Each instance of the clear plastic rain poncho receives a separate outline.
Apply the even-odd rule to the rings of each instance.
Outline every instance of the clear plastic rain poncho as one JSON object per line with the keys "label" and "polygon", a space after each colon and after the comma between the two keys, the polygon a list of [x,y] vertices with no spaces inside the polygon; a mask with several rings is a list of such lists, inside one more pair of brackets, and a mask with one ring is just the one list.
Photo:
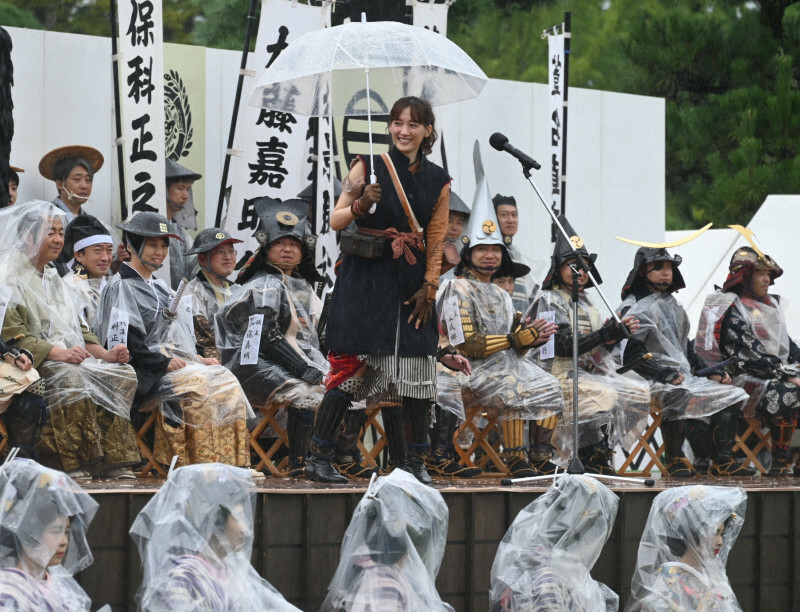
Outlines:
{"label": "clear plastic rain poncho", "polygon": [[[328,371],[328,362],[320,352],[315,323],[321,311],[320,302],[309,283],[302,279],[287,276],[271,267],[279,276],[260,271],[243,285],[234,287],[232,295],[217,313],[216,324],[217,345],[223,362],[237,377],[253,402],[260,405],[269,401],[290,404],[296,408],[316,410],[326,391],[317,381]],[[281,343],[283,349],[292,353],[287,358],[281,350],[274,350],[273,343]],[[260,324],[251,320],[254,315],[264,315]],[[253,344],[252,350],[248,351],[248,344]],[[249,363],[246,357],[249,352],[251,356]],[[256,338],[261,338],[256,347]]]}
{"label": "clear plastic rain poncho", "polygon": [[[14,459],[0,467],[0,609],[48,611],[89,611],[91,600],[71,576],[91,565],[93,558],[86,539],[87,529],[98,507],[97,503],[64,473],[44,467],[29,459]],[[63,550],[65,530],[68,534],[67,549]]]}
{"label": "clear plastic rain poncho", "polygon": [[255,503],[255,490],[250,470],[214,463],[180,467],[170,473],[165,483],[141,511],[129,531],[138,548],[143,566],[143,580],[137,595],[139,610],[168,610],[174,612],[228,611],[245,612],[260,610],[279,611],[297,611],[274,587],[256,573],[250,562],[252,550]]}
{"label": "clear plastic rain poncho", "polygon": [[[7,337],[23,334],[61,348],[86,347],[85,336],[89,331],[80,319],[75,299],[55,269],[45,265],[41,275],[35,267],[41,250],[47,247],[47,236],[52,227],[65,224],[65,214],[49,202],[33,201],[5,209],[0,215],[0,225],[3,229],[5,238],[0,249],[0,268],[4,273],[0,290],[7,298],[7,307],[4,312],[3,333]],[[137,384],[135,372],[129,365],[109,363],[89,356],[79,364],[54,361],[46,359],[35,365],[46,382],[45,401],[51,406],[64,406],[88,397],[94,403],[125,419],[130,419],[130,410]],[[40,344],[39,350],[31,349],[35,363],[45,350]],[[42,256],[49,260],[55,259],[58,254],[55,250]],[[19,345],[26,347],[24,338]]]}
{"label": "clear plastic rain poncho", "polygon": [[657,398],[663,411],[671,412],[674,418],[700,418],[710,416],[731,405],[747,401],[749,395],[740,388],[730,385],[724,385],[706,378],[693,376],[686,352],[690,325],[686,312],[672,294],[652,293],[637,302],[633,294],[627,296],[617,311],[630,307],[624,314],[636,316],[641,325],[632,337],[641,341],[652,355],[655,362],[666,367],[678,370],[685,378],[680,386],[650,380],[651,394]]}
{"label": "clear plastic rain poncho", "polygon": [[[485,410],[498,413],[500,420],[513,419],[541,419],[560,413],[564,405],[560,382],[514,349],[509,348],[483,358],[471,358],[472,373],[462,391],[464,407],[467,411],[478,404]],[[494,284],[461,278],[445,282],[440,289],[437,299],[437,312],[440,318],[440,329],[444,333],[450,332],[453,324],[464,333],[464,324],[472,325],[474,333],[482,335],[509,334],[514,312],[510,296]],[[447,321],[451,309],[447,305],[454,297],[457,301],[460,317],[453,321]],[[443,407],[447,409],[451,402],[445,400]]]}
{"label": "clear plastic rain poncho", "polygon": [[631,598],[625,608],[626,612],[681,612],[687,610],[702,612],[732,612],[741,610],[727,577],[725,568],[729,554],[743,525],[746,506],[746,493],[742,488],[696,485],[671,488],[662,492],[654,499],[639,546],[637,565],[631,584]]}
{"label": "clear plastic rain poncho", "polygon": [[583,612],[616,611],[619,605],[618,596],[605,585],[592,579],[590,573],[611,533],[618,507],[618,497],[596,479],[582,475],[561,475],[546,492],[520,512],[500,543],[491,571],[490,609],[494,612],[560,612],[564,611]]}
{"label": "clear plastic rain poncho", "polygon": [[[770,294],[770,301],[760,301],[753,298],[743,298],[732,292],[723,292],[718,290],[706,297],[701,315],[695,342],[695,350],[709,366],[717,364],[725,360],[727,356],[722,354],[715,329],[730,307],[734,307],[769,355],[777,356],[784,365],[789,363],[790,344],[785,315],[781,306],[779,296]],[[749,407],[755,408],[760,402],[771,380],[765,380],[743,372],[733,377],[733,384],[739,387],[746,387],[749,394]],[[777,408],[777,402],[768,404]]]}
{"label": "clear plastic rain poncho", "polygon": [[[604,345],[600,345],[578,357],[579,377],[578,407],[579,411],[580,441],[581,446],[598,442],[602,437],[600,426],[606,424],[612,425],[609,431],[609,441],[612,446],[619,444],[628,449],[639,439],[645,427],[650,408],[650,390],[648,382],[633,371],[617,375],[616,370],[619,366]],[[569,357],[555,355],[548,359],[541,359],[539,351],[530,351],[529,356],[542,368],[561,380],[565,403],[564,420],[559,425],[559,446],[562,450],[571,448],[573,436],[563,433],[572,430],[573,359]],[[559,327],[566,326],[570,331],[575,329],[572,319],[573,309],[569,292],[559,289],[543,290],[537,295],[532,318],[539,318],[542,312],[552,312]],[[582,334],[600,330],[604,322],[601,313],[584,295],[578,299],[578,331]]]}
{"label": "clear plastic rain poncho", "polygon": [[[160,410],[165,417],[178,424],[206,426],[209,418],[217,427],[255,416],[236,378],[223,365],[204,365],[196,352],[193,324],[188,315],[175,301],[175,292],[168,288],[163,280],[153,278],[148,282],[136,273],[134,278],[122,279],[119,274],[115,275],[103,291],[94,328],[102,343],[109,347],[116,342],[130,338],[134,331],[149,352],[171,358],[180,358],[186,362],[186,366],[172,372],[164,372],[151,391],[160,398]],[[210,411],[204,416],[197,416],[203,423],[195,423],[195,415],[189,416],[183,405],[189,394]],[[136,363],[137,355],[134,345],[130,343],[132,362]],[[178,314],[173,319],[163,312],[168,309]]]}
{"label": "clear plastic rain poncho", "polygon": [[366,493],[356,508],[343,540],[339,565],[328,588],[328,593],[320,612],[365,612],[378,610],[427,611],[451,612],[453,608],[442,601],[436,590],[435,583],[446,545],[449,510],[439,492],[418,482],[412,475],[401,470],[395,470],[389,475],[372,481]]}

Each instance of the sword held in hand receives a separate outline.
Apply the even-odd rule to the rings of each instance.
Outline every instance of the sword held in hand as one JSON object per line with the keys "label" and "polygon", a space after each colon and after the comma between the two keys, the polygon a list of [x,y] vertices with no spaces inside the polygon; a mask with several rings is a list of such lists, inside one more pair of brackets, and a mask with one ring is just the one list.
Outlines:
{"label": "sword held in hand", "polygon": [[162,312],[163,317],[172,323],[178,316],[178,309],[182,296],[189,281],[184,277],[181,280],[176,290],[167,307]]}

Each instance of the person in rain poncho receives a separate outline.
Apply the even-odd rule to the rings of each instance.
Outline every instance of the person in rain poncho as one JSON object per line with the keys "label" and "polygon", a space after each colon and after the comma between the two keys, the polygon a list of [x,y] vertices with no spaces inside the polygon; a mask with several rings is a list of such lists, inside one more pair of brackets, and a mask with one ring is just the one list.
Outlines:
{"label": "person in rain poncho", "polygon": [[224,364],[236,375],[253,405],[262,405],[271,402],[286,405],[289,449],[289,476],[299,477],[304,474],[315,413],[324,395],[324,389],[320,383],[328,369],[327,362],[320,352],[315,324],[321,310],[321,304],[307,279],[309,270],[300,265],[308,251],[306,214],[307,204],[301,200],[294,199],[281,202],[264,197],[256,200],[254,206],[261,223],[256,233],[261,245],[241,273],[230,297],[217,313],[216,324],[218,344]]}
{"label": "person in rain poncho", "polygon": [[728,556],[743,525],[746,506],[746,493],[742,488],[705,486],[682,486],[663,491],[654,499],[640,543],[636,566],[631,585],[631,596],[625,608],[625,612],[682,612],[688,610],[699,612],[740,612],[740,607],[725,572]]}
{"label": "person in rain poncho", "polygon": [[213,463],[181,467],[171,471],[165,483],[141,511],[131,527],[130,533],[138,549],[143,564],[143,580],[136,597],[139,610],[148,611],[193,612],[252,611],[297,612],[297,608],[287,602],[275,588],[256,573],[250,562],[254,536],[255,488],[250,471],[222,464]]}
{"label": "person in rain poncho", "polygon": [[[456,270],[457,278],[443,284],[437,297],[437,310],[441,328],[457,351],[470,359],[473,374],[463,383],[455,377],[451,385],[442,384],[440,404],[445,410],[459,405],[458,399],[449,396],[460,393],[466,412],[477,405],[500,416],[503,426],[503,460],[514,477],[527,477],[541,474],[528,463],[524,443],[524,420],[542,420],[558,416],[563,407],[561,385],[556,378],[546,373],[526,357],[527,349],[545,342],[557,327],[542,320],[522,321],[516,318],[511,300],[507,292],[491,283],[491,277],[498,269],[509,268],[512,264],[499,230],[482,166],[479,147],[476,141],[474,151],[477,185],[467,234],[463,239],[462,260]],[[436,426],[451,428],[449,432],[436,432],[436,439],[452,439],[454,423],[443,418]]]}
{"label": "person in rain poncho", "polygon": [[5,273],[3,289],[9,296],[2,329],[3,338],[23,337],[16,345],[33,354],[33,363],[45,382],[44,400],[48,407],[47,416],[37,447],[43,464],[66,471],[72,478],[88,478],[91,474],[120,478],[134,478],[128,467],[139,462],[140,458],[130,420],[130,411],[137,383],[134,370],[128,365],[129,351],[123,343],[107,351],[81,320],[74,299],[55,269],[49,264],[58,257],[63,245],[64,213],[50,203],[34,201],[6,209],[0,215],[0,225],[6,232],[7,241],[0,252],[0,264]]}
{"label": "person in rain poncho", "polygon": [[235,269],[237,256],[233,245],[243,241],[232,237],[229,233],[219,228],[210,228],[197,233],[193,247],[188,253],[197,255],[200,272],[186,285],[185,296],[191,296],[192,312],[197,350],[202,357],[219,359],[220,355],[216,345],[215,328],[215,315],[218,310],[231,295],[231,284],[228,279]]}
{"label": "person in rain poncho", "polygon": [[[733,359],[731,370],[734,376],[734,385],[745,387],[751,394],[751,406],[770,427],[772,439],[772,459],[769,476],[787,476],[792,474],[789,446],[798,421],[800,410],[800,347],[788,336],[786,320],[780,302],[780,296],[769,294],[769,288],[783,272],[774,260],[750,247],[741,247],[731,257],[728,276],[721,290],[717,290],[706,298],[696,338],[696,349],[711,365],[726,359]],[[800,470],[795,466],[794,475],[800,474]]]}
{"label": "person in rain poncho", "polygon": [[195,274],[197,262],[197,255],[192,253],[192,241],[186,229],[196,229],[197,225],[192,190],[193,183],[201,179],[202,175],[186,168],[174,161],[167,158],[165,162],[165,172],[167,193],[166,212],[169,231],[174,237],[170,238],[170,251],[169,255],[171,287],[176,290],[182,278],[192,279]]}
{"label": "person in rain poncho", "polygon": [[[427,433],[430,410],[436,399],[436,354],[438,338],[433,308],[440,275],[447,221],[450,180],[446,172],[427,159],[436,138],[434,113],[428,101],[413,96],[397,99],[390,112],[389,131],[393,144],[385,158],[376,156],[370,160],[356,159],[343,185],[343,191],[331,215],[331,228],[339,231],[355,221],[361,241],[374,239],[376,250],[367,257],[350,252],[342,257],[330,304],[325,342],[331,369],[325,382],[326,392],[316,420],[306,472],[310,479],[325,482],[347,482],[332,464],[338,430],[353,402],[387,391],[403,399],[388,420],[405,424],[406,453],[393,459],[397,466],[412,472],[425,483],[432,482],[423,465],[429,448]],[[404,193],[415,221],[413,229],[391,176],[391,167],[396,171],[400,191]],[[378,182],[367,184],[368,167],[376,176]]]}
{"label": "person in rain poncho", "polygon": [[[617,364],[608,352],[624,336],[619,326],[612,318],[605,324],[600,310],[592,304],[585,290],[595,285],[585,271],[577,266],[575,253],[563,234],[558,232],[549,270],[533,308],[534,317],[540,317],[546,312],[552,313],[558,328],[550,346],[536,353],[537,364],[560,379],[565,400],[565,420],[557,431],[561,452],[572,448],[573,332],[578,331],[578,379],[579,441],[578,455],[587,472],[609,475],[617,474],[611,462],[614,444],[621,443],[626,449],[638,439],[644,428],[650,407],[649,383],[633,372],[623,375],[616,374]],[[531,425],[537,429],[531,437],[533,441],[531,463],[543,472],[548,472],[550,448],[537,448],[537,442],[548,438],[545,425]],[[584,245],[577,249],[596,282],[603,283],[595,265],[596,254],[590,255]],[[572,284],[577,275],[578,292],[578,319],[576,326],[573,321]],[[622,322],[632,333],[638,329],[638,320],[628,315]],[[577,235],[563,214],[558,220],[569,236]]]}
{"label": "person in rain poncho", "polygon": [[339,564],[328,588],[328,593],[320,612],[366,612],[378,610],[452,612],[453,608],[440,599],[435,584],[446,544],[449,510],[439,492],[418,482],[411,474],[395,469],[389,476],[378,478],[372,482],[356,508],[343,540]]}
{"label": "person in rain poncho", "polygon": [[110,268],[113,258],[113,240],[107,228],[97,219],[90,215],[78,215],[66,228],[64,234],[64,246],[61,259],[65,261],[70,271],[63,278],[64,282],[73,294],[77,302],[79,313],[83,320],[90,328],[93,326],[97,308],[102,291],[108,281]]}
{"label": "person in rain poncho", "polygon": [[45,612],[89,612],[91,600],[74,579],[73,575],[89,566],[93,559],[86,538],[86,532],[98,507],[97,503],[64,473],[46,468],[29,459],[13,459],[0,467],[0,610],[11,610]]}
{"label": "person in rain poncho", "polygon": [[96,329],[104,344],[111,346],[125,337],[131,349],[131,362],[138,376],[137,404],[152,399],[158,400],[154,455],[160,463],[169,464],[174,454],[178,456],[180,464],[218,462],[242,466],[249,466],[249,441],[246,420],[254,414],[236,378],[215,359],[197,356],[192,322],[176,302],[176,296],[162,280],[152,276],[161,267],[169,249],[168,237],[175,237],[169,232],[166,219],[157,213],[143,212],[119,226],[132,260],[124,263],[103,291],[96,321]]}
{"label": "person in rain poncho", "polygon": [[[622,304],[616,309],[623,316],[635,316],[641,325],[625,345],[623,363],[633,365],[635,371],[650,382],[651,393],[662,413],[661,430],[665,447],[667,476],[679,478],[694,478],[699,470],[713,475],[752,476],[756,473],[731,456],[741,410],[748,397],[743,390],[729,384],[731,376],[717,371],[707,378],[692,375],[706,366],[696,354],[688,337],[690,326],[686,312],[672,294],[686,286],[679,269],[682,258],[677,255],[670,255],[665,248],[642,247],[637,250],[632,268],[622,290]],[[710,422],[715,429],[715,436],[695,435],[699,430],[686,424],[692,419]],[[689,439],[695,458],[694,466],[685,456],[682,447],[685,439]],[[651,359],[642,358],[648,353],[652,355]]]}
{"label": "person in rain poncho", "polygon": [[539,497],[520,512],[500,543],[491,571],[490,610],[494,612],[583,612],[618,611],[619,596],[603,584],[592,579],[590,573],[611,533],[618,508],[618,497],[592,477],[581,475],[563,475],[557,478],[545,494]]}

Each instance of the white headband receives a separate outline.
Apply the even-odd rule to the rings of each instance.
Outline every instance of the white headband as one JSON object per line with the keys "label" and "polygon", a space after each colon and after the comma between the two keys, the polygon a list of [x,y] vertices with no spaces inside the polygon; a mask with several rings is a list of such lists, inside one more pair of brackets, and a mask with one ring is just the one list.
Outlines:
{"label": "white headband", "polygon": [[113,245],[113,241],[111,236],[106,234],[102,235],[98,234],[80,240],[75,243],[73,247],[73,251],[76,252],[92,245],[109,243]]}

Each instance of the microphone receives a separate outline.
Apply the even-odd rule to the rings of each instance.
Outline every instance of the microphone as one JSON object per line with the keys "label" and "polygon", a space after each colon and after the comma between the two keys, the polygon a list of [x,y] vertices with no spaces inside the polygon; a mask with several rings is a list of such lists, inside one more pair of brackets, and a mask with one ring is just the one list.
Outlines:
{"label": "microphone", "polygon": [[493,133],[489,140],[491,146],[498,151],[505,151],[512,155],[526,167],[529,168],[540,169],[541,165],[528,155],[517,149],[513,145],[509,144],[507,137],[501,133]]}

